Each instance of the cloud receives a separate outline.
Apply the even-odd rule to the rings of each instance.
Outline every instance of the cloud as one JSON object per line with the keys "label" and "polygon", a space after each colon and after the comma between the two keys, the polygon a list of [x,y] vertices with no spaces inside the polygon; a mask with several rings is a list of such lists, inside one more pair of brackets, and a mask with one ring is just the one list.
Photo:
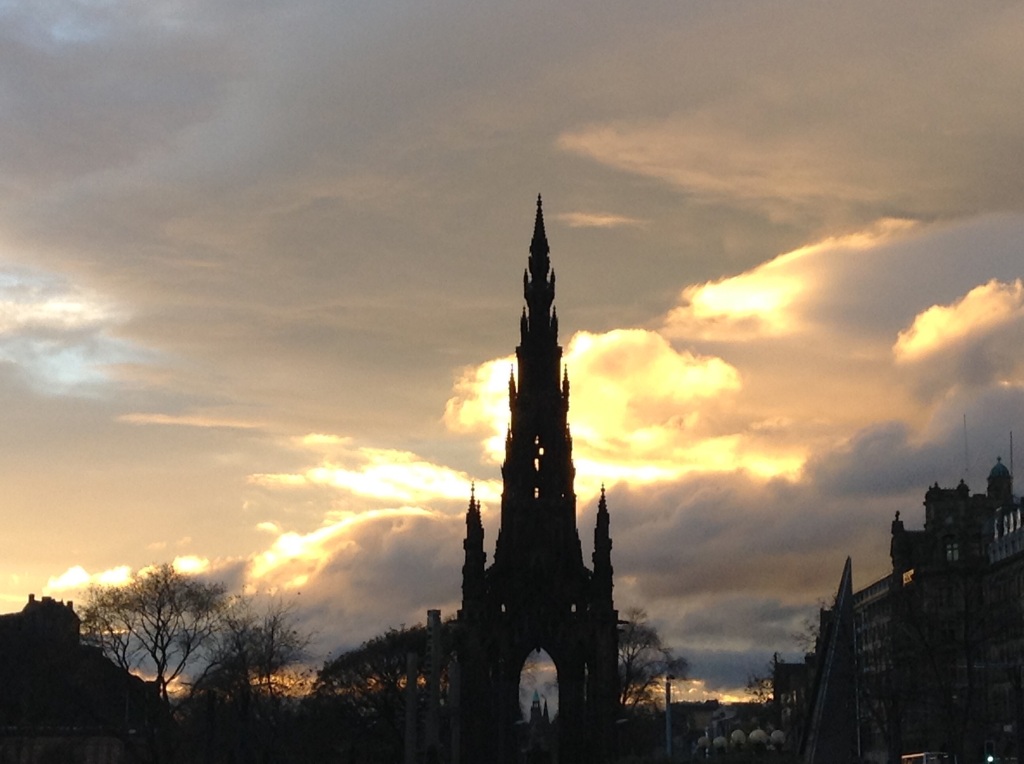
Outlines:
{"label": "cloud", "polygon": [[[368,447],[352,447],[350,439],[316,434],[300,439],[303,446],[321,457],[320,463],[299,473],[266,473],[250,475],[249,482],[264,487],[297,489],[323,487],[383,502],[411,503],[444,500],[468,501],[472,480],[465,473],[430,462],[410,452]],[[475,490],[481,499],[491,499],[500,494],[500,487],[493,481],[480,481]]]}
{"label": "cloud", "polygon": [[172,565],[176,571],[183,574],[194,575],[208,572],[211,568],[211,562],[209,559],[195,555],[184,555],[173,558]]}
{"label": "cloud", "polygon": [[893,351],[898,362],[914,362],[925,361],[934,354],[948,350],[950,346],[970,341],[978,341],[982,335],[1011,322],[1019,322],[1024,314],[1022,303],[1024,288],[1019,278],[1011,284],[1003,284],[994,279],[987,283],[974,288],[953,305],[934,305],[917,315],[909,328],[899,333]]}
{"label": "cloud", "polygon": [[[674,480],[693,470],[723,470],[746,469],[765,475],[788,473],[799,467],[799,458],[790,453],[772,453],[723,424],[717,412],[727,407],[743,387],[739,370],[719,358],[675,350],[661,334],[643,329],[623,329],[600,334],[580,331],[572,337],[564,355],[570,378],[582,380],[571,388],[570,405],[575,461],[582,494],[594,494],[601,482]],[[508,359],[498,359],[464,371],[456,383],[454,394],[446,405],[446,423],[455,431],[486,433],[485,448],[491,460],[498,463],[504,456],[504,438],[508,423]]]}
{"label": "cloud", "polygon": [[92,585],[103,586],[116,586],[128,583],[133,575],[130,566],[122,565],[92,574],[88,573],[82,566],[75,565],[69,568],[62,574],[50,578],[45,587],[45,591],[55,593],[70,591],[80,591]]}
{"label": "cloud", "polygon": [[140,361],[146,357],[143,349],[118,337],[118,331],[128,318],[111,301],[54,273],[8,265],[0,269],[0,362],[10,363],[34,389],[52,395],[73,395],[92,394],[119,381],[118,366],[131,361]]}
{"label": "cloud", "polygon": [[294,598],[298,615],[317,638],[317,646],[322,652],[353,647],[391,626],[424,622],[427,608],[438,607],[450,614],[457,606],[465,524],[462,517],[421,507],[393,507],[331,517],[310,533],[279,529],[270,545],[245,560],[220,565],[219,573],[228,575],[237,586],[251,592],[273,592]]}
{"label": "cloud", "polygon": [[263,426],[259,423],[200,413],[179,415],[158,413],[134,412],[118,416],[119,421],[137,425],[166,425],[207,428],[223,428],[254,429]]}
{"label": "cloud", "polygon": [[250,572],[250,580],[261,585],[291,589],[303,586],[335,555],[346,553],[353,543],[350,532],[359,524],[384,521],[388,523],[411,516],[427,514],[425,510],[414,508],[400,508],[387,510],[372,510],[338,520],[307,534],[285,532],[278,536],[271,548],[261,553],[254,558]]}
{"label": "cloud", "polygon": [[[592,126],[562,134],[558,140],[561,148],[629,172],[665,180],[711,200],[727,199],[732,202],[771,203],[775,211],[790,206],[804,206],[830,195],[858,205],[881,199],[882,189],[869,181],[864,168],[837,165],[843,158],[832,157],[830,161],[822,161],[826,147],[794,141],[791,136],[753,135],[746,126],[733,125],[724,128],[717,116],[702,114],[646,123],[624,122]],[[718,150],[723,144],[740,149],[726,154]]]}
{"label": "cloud", "polygon": [[663,331],[670,337],[687,340],[745,341],[805,333],[818,329],[821,310],[842,286],[842,267],[837,268],[836,258],[857,258],[859,253],[876,250],[914,230],[913,223],[901,220],[882,220],[862,231],[826,239],[777,256],[749,271],[712,282],[685,287],[681,294],[679,306],[671,309],[665,318]]}
{"label": "cloud", "polygon": [[611,228],[625,226],[634,226],[643,225],[645,221],[636,218],[614,213],[570,212],[556,214],[556,219],[567,224],[571,228]]}
{"label": "cloud", "polygon": [[[972,215],[983,209],[1020,209],[1024,199],[998,158],[1019,153],[1011,144],[1024,126],[1024,109],[991,99],[979,84],[996,68],[1004,84],[1019,84],[1021,73],[1012,63],[1007,30],[1021,30],[1021,10],[995,5],[979,10],[944,5],[929,28],[915,27],[904,10],[872,4],[841,10],[794,2],[768,8],[695,10],[685,33],[672,26],[651,30],[646,43],[652,51],[677,47],[674,83],[661,89],[661,109],[647,106],[657,91],[636,81],[633,110],[587,120],[562,130],[557,143],[563,150],[634,177],[650,178],[671,185],[710,208],[740,206],[777,224],[860,226],[874,219],[895,215],[923,219]],[[631,66],[615,58],[623,81]]]}

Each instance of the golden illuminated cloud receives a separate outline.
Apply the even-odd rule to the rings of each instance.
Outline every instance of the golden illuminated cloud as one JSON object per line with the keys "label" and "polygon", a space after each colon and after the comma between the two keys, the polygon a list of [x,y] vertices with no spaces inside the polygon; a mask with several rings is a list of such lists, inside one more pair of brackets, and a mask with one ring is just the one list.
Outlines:
{"label": "golden illuminated cloud", "polygon": [[[792,475],[801,468],[802,455],[784,449],[773,452],[733,431],[722,431],[715,413],[733,401],[743,388],[740,371],[722,359],[674,349],[663,335],[643,329],[622,329],[600,334],[579,331],[566,347],[565,360],[571,379],[583,380],[571,389],[570,410],[579,493],[594,493],[602,482],[648,483],[675,479],[694,470],[721,471],[744,469],[761,476]],[[508,420],[508,378],[513,362],[509,358],[490,361],[465,371],[456,382],[454,394],[446,406],[446,423],[456,431],[482,433],[486,452],[493,462],[500,462],[504,454],[504,441]]]}
{"label": "golden illuminated cloud", "polygon": [[995,328],[1021,319],[1024,315],[1024,286],[1019,278],[1009,285],[993,279],[987,283],[976,287],[951,305],[934,305],[917,315],[909,328],[900,332],[892,349],[897,362],[913,362],[925,359],[965,339],[982,334]]}
{"label": "golden illuminated cloud", "polygon": [[682,306],[671,311],[666,320],[669,334],[693,338],[729,336],[732,340],[784,334],[796,330],[796,318],[790,310],[793,302],[809,287],[808,280],[794,265],[808,253],[799,251],[780,257],[747,273],[715,282],[687,287],[682,293]]}
{"label": "golden illuminated cloud", "polygon": [[599,451],[609,447],[650,452],[665,448],[665,438],[672,438],[667,431],[698,430],[702,427],[694,402],[736,392],[742,385],[737,369],[718,358],[696,356],[688,351],[677,351],[659,334],[637,328],[598,334],[579,332],[571,339],[566,352],[566,363],[573,374],[587,381],[573,390],[574,434]]}
{"label": "golden illuminated cloud", "polygon": [[69,568],[62,574],[50,578],[45,587],[46,592],[53,593],[82,590],[91,585],[114,586],[123,585],[129,582],[133,575],[130,567],[126,565],[119,566],[93,574],[88,573],[82,566],[75,565]]}
{"label": "golden illuminated cloud", "polygon": [[[678,306],[668,312],[657,329],[621,329],[599,334],[580,331],[569,340],[564,357],[572,385],[570,416],[581,495],[596,489],[601,481],[639,484],[673,480],[692,472],[742,470],[759,477],[798,477],[810,453],[839,444],[850,430],[881,417],[920,422],[923,412],[894,376],[888,330],[863,331],[833,307],[840,303],[849,310],[848,281],[883,268],[887,258],[899,257],[898,245],[915,226],[904,220],[884,219],[862,231],[824,239],[778,256],[743,273],[682,289]],[[505,356],[462,371],[446,406],[445,422],[452,431],[480,435],[487,457],[496,464],[502,460],[508,420],[508,386],[515,359]],[[885,315],[871,305],[876,296],[869,293],[857,309],[874,318]]]}
{"label": "golden illuminated cloud", "polygon": [[431,517],[431,512],[414,506],[390,509],[372,510],[345,516],[306,534],[289,531],[280,534],[269,549],[257,554],[252,558],[248,573],[249,587],[260,589],[292,589],[304,586],[335,556],[344,554],[360,542],[350,536],[358,526],[382,521],[387,522],[399,521],[409,517]]}
{"label": "golden illuminated cloud", "polygon": [[[319,457],[319,463],[299,473],[271,473],[253,474],[248,478],[251,483],[271,488],[280,487],[294,488],[327,487],[388,503],[419,504],[441,499],[468,499],[472,479],[463,472],[428,461],[408,451],[352,446],[349,438],[314,433],[298,440],[301,446],[314,452]],[[488,500],[500,495],[500,485],[494,481],[483,481],[476,484],[476,493],[481,499]]]}
{"label": "golden illuminated cloud", "polygon": [[172,563],[173,568],[180,573],[192,575],[207,572],[211,566],[211,560],[194,555],[184,555],[176,557]]}
{"label": "golden illuminated cloud", "polygon": [[445,404],[444,423],[454,432],[467,433],[479,432],[488,434],[484,444],[484,451],[492,463],[499,463],[503,459],[505,435],[509,422],[509,380],[514,375],[515,363],[514,355],[484,362],[478,366],[465,368],[455,383],[453,395]]}
{"label": "golden illuminated cloud", "polygon": [[872,249],[911,229],[912,223],[902,220],[886,219],[863,231],[826,239],[777,256],[771,260],[743,273],[711,282],[685,287],[681,293],[679,306],[671,310],[665,318],[663,330],[667,336],[684,340],[743,341],[791,335],[812,329],[813,323],[808,315],[813,308],[819,307],[821,299],[835,294],[837,271],[836,257],[850,258]]}
{"label": "golden illuminated cloud", "polygon": [[714,700],[724,703],[733,703],[748,702],[755,700],[744,689],[736,688],[724,693],[721,688],[709,688],[703,679],[676,679],[673,683],[673,698],[693,702],[704,702],[710,700]]}
{"label": "golden illuminated cloud", "polygon": [[[83,590],[93,585],[104,586],[121,586],[127,584],[137,575],[144,575],[153,569],[153,566],[146,566],[134,573],[129,565],[122,565],[91,574],[79,565],[68,568],[63,574],[50,577],[45,588],[46,592],[53,593]],[[176,557],[171,564],[181,574],[192,575],[207,572],[211,567],[211,560],[194,555],[184,555]]]}

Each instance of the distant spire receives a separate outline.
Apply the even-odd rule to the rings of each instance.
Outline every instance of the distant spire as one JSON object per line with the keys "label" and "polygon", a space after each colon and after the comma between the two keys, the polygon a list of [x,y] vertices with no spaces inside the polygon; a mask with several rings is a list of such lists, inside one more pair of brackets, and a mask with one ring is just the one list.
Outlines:
{"label": "distant spire", "polygon": [[613,570],[611,562],[612,541],[610,535],[610,516],[608,511],[605,486],[602,482],[594,533],[594,549],[592,557],[594,565],[594,575],[593,579],[595,602],[603,604],[608,608],[612,607]]}
{"label": "distant spire", "polygon": [[475,544],[478,540],[482,549],[483,531],[480,504],[475,495],[475,481],[471,481],[471,493],[466,515],[467,533],[467,542],[472,542]]}
{"label": "distant spire", "polygon": [[472,481],[470,498],[466,514],[466,535],[463,545],[465,554],[463,569],[463,607],[471,611],[479,607],[484,587],[484,573],[486,562],[486,555],[483,549],[484,535],[479,502],[475,496],[475,481]]}
{"label": "distant spire", "polygon": [[543,242],[546,249],[547,246],[546,236],[544,224],[541,193],[537,196],[537,207],[535,219],[535,224],[533,236],[533,243]]}
{"label": "distant spire", "polygon": [[538,194],[534,231],[530,246],[529,273],[531,279],[547,283],[549,278],[550,263],[549,256],[550,250],[546,236],[543,213],[541,196]]}

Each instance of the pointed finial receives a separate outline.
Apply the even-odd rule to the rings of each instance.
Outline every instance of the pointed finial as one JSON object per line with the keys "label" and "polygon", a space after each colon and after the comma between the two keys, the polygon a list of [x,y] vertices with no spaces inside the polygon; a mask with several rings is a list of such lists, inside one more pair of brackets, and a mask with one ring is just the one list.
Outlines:
{"label": "pointed finial", "polygon": [[[548,269],[548,265],[546,259],[548,248],[545,229],[543,213],[541,196],[538,194],[533,240],[531,243],[531,253],[536,251],[539,255],[542,249],[545,260],[544,266],[539,275],[545,275]],[[531,269],[536,277],[538,273]]]}
{"label": "pointed finial", "polygon": [[468,509],[468,515],[467,522],[469,522],[469,517],[479,518],[480,512],[480,504],[475,495],[475,479],[471,483],[471,492]]}

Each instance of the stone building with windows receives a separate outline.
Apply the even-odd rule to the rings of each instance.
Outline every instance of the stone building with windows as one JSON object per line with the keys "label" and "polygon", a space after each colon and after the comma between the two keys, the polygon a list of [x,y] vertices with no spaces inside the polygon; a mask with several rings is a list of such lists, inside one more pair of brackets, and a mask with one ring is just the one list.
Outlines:
{"label": "stone building with windows", "polygon": [[909,530],[898,512],[891,525],[891,573],[855,593],[860,743],[866,762],[898,762],[900,753],[947,750],[961,761],[981,761],[987,752],[999,756],[1024,755],[1020,741],[1024,714],[1020,682],[1024,667],[1024,528],[1021,505],[1013,495],[1011,471],[999,459],[988,475],[986,493],[972,493],[963,480],[954,488],[929,487],[924,498],[924,523],[921,529]]}

